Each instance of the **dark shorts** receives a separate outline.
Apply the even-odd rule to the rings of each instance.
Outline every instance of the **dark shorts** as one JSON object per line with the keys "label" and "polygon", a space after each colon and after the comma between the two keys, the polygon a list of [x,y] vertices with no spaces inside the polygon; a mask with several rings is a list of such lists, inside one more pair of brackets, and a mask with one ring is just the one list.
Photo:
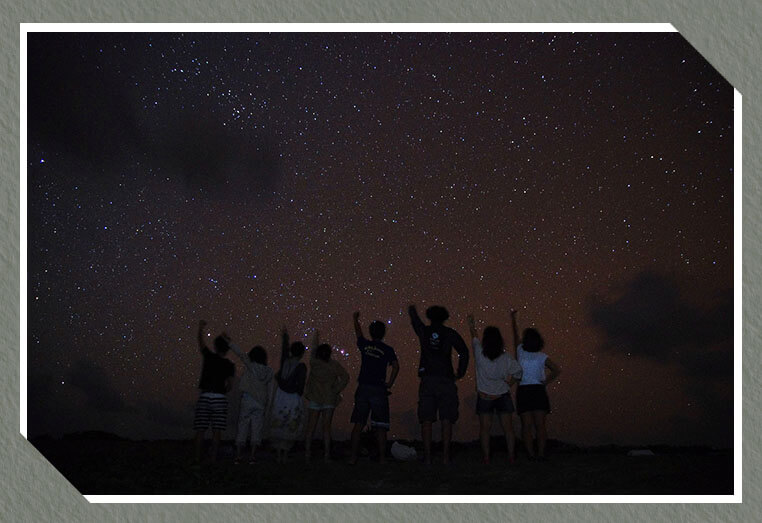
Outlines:
{"label": "dark shorts", "polygon": [[418,418],[420,423],[437,421],[437,419],[444,420],[448,420],[453,423],[457,421],[458,417],[458,409],[459,403],[456,384],[453,379],[441,377],[422,377],[419,387]]}
{"label": "dark shorts", "polygon": [[486,399],[477,393],[476,414],[490,414],[494,412],[499,414],[506,413],[511,413],[515,411],[511,397],[510,392],[508,392],[495,399]]}
{"label": "dark shorts", "polygon": [[517,410],[518,414],[534,411],[541,411],[550,412],[550,406],[546,390],[544,385],[538,384],[536,385],[523,385],[517,387]]}
{"label": "dark shorts", "polygon": [[375,429],[385,430],[389,430],[390,426],[390,418],[388,397],[386,388],[383,386],[379,386],[363,384],[359,384],[355,393],[355,399],[354,406],[350,421],[355,424],[359,423],[364,425],[367,421],[369,414],[371,427]]}

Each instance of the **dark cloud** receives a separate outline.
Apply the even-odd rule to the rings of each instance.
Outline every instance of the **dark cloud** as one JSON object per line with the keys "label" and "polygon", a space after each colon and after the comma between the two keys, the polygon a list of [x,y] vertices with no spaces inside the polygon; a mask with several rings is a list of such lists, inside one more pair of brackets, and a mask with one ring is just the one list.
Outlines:
{"label": "dark cloud", "polygon": [[74,365],[66,380],[70,385],[79,389],[84,395],[86,399],[86,406],[96,411],[107,412],[125,412],[131,410],[124,401],[121,395],[114,386],[103,368],[88,360],[78,360]]}
{"label": "dark cloud", "polygon": [[696,307],[684,298],[676,282],[664,276],[651,272],[643,272],[627,283],[621,296],[612,302],[595,299],[589,303],[588,308],[592,325],[604,335],[604,348],[610,351],[641,356],[664,363],[678,362],[689,376],[728,376],[732,368],[732,342],[732,322],[733,314],[732,291],[728,290],[716,299],[713,305],[707,309]]}
{"label": "dark cloud", "polygon": [[[262,197],[271,195],[281,175],[280,158],[274,138],[264,133],[231,125],[229,112],[209,103],[197,101],[203,98],[196,92],[193,104],[186,104],[182,96],[166,97],[168,101],[154,107],[150,100],[141,99],[127,79],[145,75],[126,53],[120,55],[121,45],[109,44],[108,38],[96,40],[93,35],[29,34],[28,112],[29,134],[37,139],[29,146],[67,159],[81,167],[72,170],[72,176],[107,186],[119,179],[123,170],[137,165],[147,178],[181,180],[196,196],[229,197]],[[147,124],[156,120],[164,123],[158,126]],[[151,111],[151,118],[146,119],[146,111]],[[155,71],[158,78],[162,71]]]}

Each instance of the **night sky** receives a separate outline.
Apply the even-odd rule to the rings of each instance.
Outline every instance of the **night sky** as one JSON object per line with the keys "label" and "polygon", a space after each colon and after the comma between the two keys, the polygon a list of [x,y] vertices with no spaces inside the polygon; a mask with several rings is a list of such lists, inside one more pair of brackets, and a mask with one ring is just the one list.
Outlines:
{"label": "night sky", "polygon": [[[226,330],[243,349],[262,343],[274,368],[279,360],[279,326],[287,324],[294,338],[310,339],[316,327],[353,378],[334,417],[334,436],[346,438],[358,366],[351,312],[361,310],[364,329],[373,318],[387,321],[387,342],[395,348],[402,367],[391,401],[392,437],[421,438],[416,416],[418,343],[407,316],[407,304],[447,306],[449,322],[469,342],[465,314],[475,313],[478,328],[496,324],[510,343],[509,308],[517,308],[520,328],[534,326],[545,336],[547,354],[562,367],[561,379],[550,387],[549,437],[580,444],[645,443],[732,445],[733,88],[678,33],[512,33],[28,34],[28,288],[28,420],[30,436],[96,429],[136,438],[190,437],[201,362],[195,337],[199,318],[208,320],[212,334]],[[456,441],[478,438],[473,361],[459,385],[461,418],[454,431]],[[237,394],[231,393],[230,438],[237,412]]]}

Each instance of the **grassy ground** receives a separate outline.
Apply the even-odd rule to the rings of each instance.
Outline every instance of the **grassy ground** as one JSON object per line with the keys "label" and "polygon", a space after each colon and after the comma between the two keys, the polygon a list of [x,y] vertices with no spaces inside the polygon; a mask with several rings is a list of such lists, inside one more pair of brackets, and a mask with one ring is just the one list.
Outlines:
{"label": "grassy ground", "polygon": [[732,451],[710,451],[706,449],[663,449],[650,457],[627,457],[626,449],[614,447],[595,450],[556,448],[545,462],[531,462],[521,452],[515,464],[509,466],[505,451],[496,446],[491,465],[482,464],[478,445],[457,444],[453,450],[453,464],[441,465],[441,453],[435,453],[435,464],[427,466],[419,462],[399,462],[391,458],[383,465],[366,455],[354,466],[347,464],[348,449],[345,442],[335,442],[335,462],[324,464],[318,441],[310,463],[305,463],[301,449],[296,446],[288,463],[279,465],[267,449],[260,451],[256,465],[232,464],[232,445],[223,443],[220,460],[216,463],[191,464],[192,446],[190,442],[166,441],[147,441],[137,442],[113,439],[64,439],[33,442],[43,455],[83,494],[263,494],[407,495],[492,494],[504,495],[527,494],[732,494]]}

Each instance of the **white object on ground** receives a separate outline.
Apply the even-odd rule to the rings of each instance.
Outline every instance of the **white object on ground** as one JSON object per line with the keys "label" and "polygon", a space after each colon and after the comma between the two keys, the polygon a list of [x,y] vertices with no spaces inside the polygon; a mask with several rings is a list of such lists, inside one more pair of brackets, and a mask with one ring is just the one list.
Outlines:
{"label": "white object on ground", "polygon": [[415,448],[401,444],[396,441],[392,444],[391,453],[394,458],[403,461],[407,461],[414,460],[418,457]]}

